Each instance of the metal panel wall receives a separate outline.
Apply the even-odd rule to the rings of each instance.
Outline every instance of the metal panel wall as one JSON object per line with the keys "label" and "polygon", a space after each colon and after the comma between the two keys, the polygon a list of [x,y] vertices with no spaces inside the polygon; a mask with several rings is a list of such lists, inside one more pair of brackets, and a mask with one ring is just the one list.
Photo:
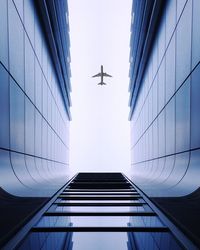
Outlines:
{"label": "metal panel wall", "polygon": [[[46,196],[50,195],[62,185],[66,182],[68,173],[69,137],[69,108],[66,104],[60,80],[62,76],[57,73],[55,66],[55,59],[50,48],[50,41],[46,33],[45,26],[42,20],[37,1],[29,0],[2,0],[0,11],[0,115],[1,119],[0,124],[0,182],[3,189],[12,194],[22,196]],[[66,25],[64,37],[68,37],[68,26],[66,18],[68,14],[66,4],[64,9],[60,9],[56,13],[66,21],[62,25]],[[69,68],[69,62],[65,62],[65,68]],[[64,80],[70,84],[70,76]],[[69,40],[65,45],[69,50]],[[59,1],[60,4],[64,1]]]}
{"label": "metal panel wall", "polygon": [[[133,180],[148,194],[152,196],[180,196],[189,194],[194,191],[199,187],[200,142],[200,132],[199,127],[200,115],[199,111],[200,89],[200,45],[200,30],[199,26],[200,4],[199,0],[188,0],[180,1],[168,0],[160,13],[160,19],[155,30],[150,52],[147,59],[143,77],[140,82],[140,88],[137,97],[134,101],[135,105],[131,104],[132,113],[131,118],[131,136],[132,176]],[[132,26],[133,36],[140,30],[133,27],[138,24],[134,22]],[[151,21],[157,20],[152,11]],[[141,12],[135,12],[134,21]],[[130,82],[134,81],[135,76],[130,78]],[[134,88],[130,95],[134,97]]]}

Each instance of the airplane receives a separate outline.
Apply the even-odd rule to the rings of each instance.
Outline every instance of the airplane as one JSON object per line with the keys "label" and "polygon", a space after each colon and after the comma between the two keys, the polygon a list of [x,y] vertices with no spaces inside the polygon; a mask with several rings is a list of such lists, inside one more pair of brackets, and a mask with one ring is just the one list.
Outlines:
{"label": "airplane", "polygon": [[101,65],[101,72],[91,77],[101,77],[101,82],[97,84],[100,85],[105,85],[107,84],[103,82],[103,78],[104,76],[107,77],[112,77],[112,76],[104,72],[103,71],[103,65]]}

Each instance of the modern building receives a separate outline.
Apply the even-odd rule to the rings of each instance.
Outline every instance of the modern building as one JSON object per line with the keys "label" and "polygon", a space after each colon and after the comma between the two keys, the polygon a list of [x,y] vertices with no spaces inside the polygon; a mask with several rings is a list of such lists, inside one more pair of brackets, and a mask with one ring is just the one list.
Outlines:
{"label": "modern building", "polygon": [[131,159],[132,180],[164,210],[192,239],[200,245],[199,222],[198,212],[200,208],[199,190],[200,158],[200,114],[199,110],[200,104],[200,30],[199,22],[200,6],[200,0],[179,0],[157,1],[134,0],[132,12],[130,66],[130,98],[131,144]]}
{"label": "modern building", "polygon": [[124,175],[120,173],[99,173],[79,173],[61,188],[49,201],[36,216],[35,216],[5,245],[4,249],[16,249],[21,250],[28,249],[33,250],[37,249],[60,250],[91,250],[95,249],[102,250],[108,250],[113,249],[118,250],[149,249],[147,250],[162,249],[170,249],[174,250],[189,249],[196,249],[193,243],[187,239],[181,231],[167,219],[139,189]]}
{"label": "modern building", "polygon": [[71,178],[69,172],[69,122],[71,118],[70,111],[70,66],[68,10],[66,0],[2,0],[0,7],[0,179],[1,186],[0,193],[0,248],[5,250],[16,249],[60,249],[76,250],[111,249],[127,250],[138,249],[191,249],[199,249],[200,243],[199,223],[200,199],[199,187],[200,139],[199,121],[200,85],[200,30],[198,22],[200,13],[200,0],[134,0],[132,12],[130,66],[130,104],[132,172],[130,178],[121,173],[79,173]]}
{"label": "modern building", "polygon": [[45,198],[18,198],[22,197],[47,197],[52,195],[67,181],[69,164],[68,158],[69,150],[69,144],[70,98],[70,48],[67,1],[63,0],[48,0],[44,1],[24,0],[2,0],[0,4],[0,173],[1,193],[0,197],[1,225],[1,241],[11,228],[15,228],[25,218],[46,200]]}

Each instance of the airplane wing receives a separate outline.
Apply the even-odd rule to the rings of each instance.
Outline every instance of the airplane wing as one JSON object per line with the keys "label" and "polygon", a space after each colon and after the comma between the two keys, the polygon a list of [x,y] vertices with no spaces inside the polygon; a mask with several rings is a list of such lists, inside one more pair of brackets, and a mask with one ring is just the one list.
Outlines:
{"label": "airplane wing", "polygon": [[91,77],[100,77],[101,75],[101,73],[99,73],[93,76]]}
{"label": "airplane wing", "polygon": [[103,73],[103,76],[108,77],[112,77],[112,76],[106,73]]}

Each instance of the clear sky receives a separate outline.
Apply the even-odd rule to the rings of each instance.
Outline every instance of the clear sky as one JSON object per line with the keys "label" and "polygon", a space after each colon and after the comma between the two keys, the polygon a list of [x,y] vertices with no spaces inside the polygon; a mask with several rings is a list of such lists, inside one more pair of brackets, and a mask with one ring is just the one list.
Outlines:
{"label": "clear sky", "polygon": [[[70,126],[70,168],[74,171],[120,171],[125,172],[130,169],[130,124],[128,120],[128,115],[129,111],[128,102],[129,95],[128,90],[129,80],[128,76],[129,68],[129,49],[131,14],[131,6],[132,0],[68,0],[70,29],[71,48],[72,94],[72,120]],[[104,71],[114,77],[112,78],[103,78],[107,85],[99,86],[100,78],[91,78],[92,75],[99,73],[101,63],[104,67]]]}

